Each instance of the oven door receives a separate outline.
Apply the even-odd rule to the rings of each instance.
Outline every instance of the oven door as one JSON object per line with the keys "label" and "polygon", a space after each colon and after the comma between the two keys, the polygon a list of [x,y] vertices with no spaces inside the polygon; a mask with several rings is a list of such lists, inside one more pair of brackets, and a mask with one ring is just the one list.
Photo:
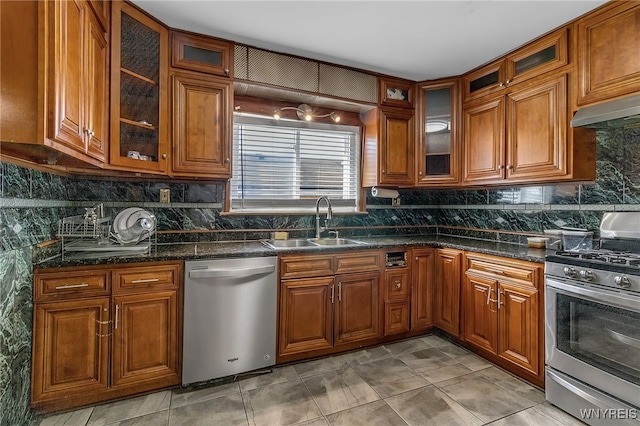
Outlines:
{"label": "oven door", "polygon": [[546,364],[551,367],[637,407],[640,407],[640,297],[631,294],[599,289],[593,287],[576,285],[548,277],[545,281],[545,314]]}

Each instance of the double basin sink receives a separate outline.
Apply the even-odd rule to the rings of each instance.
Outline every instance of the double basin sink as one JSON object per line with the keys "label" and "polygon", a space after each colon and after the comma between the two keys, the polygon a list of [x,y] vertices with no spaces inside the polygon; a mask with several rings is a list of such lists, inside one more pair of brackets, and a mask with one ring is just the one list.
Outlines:
{"label": "double basin sink", "polygon": [[342,247],[367,245],[367,243],[351,239],[341,238],[309,238],[307,239],[297,239],[277,240],[273,239],[267,240],[263,240],[263,243],[273,249],[298,248],[329,247]]}

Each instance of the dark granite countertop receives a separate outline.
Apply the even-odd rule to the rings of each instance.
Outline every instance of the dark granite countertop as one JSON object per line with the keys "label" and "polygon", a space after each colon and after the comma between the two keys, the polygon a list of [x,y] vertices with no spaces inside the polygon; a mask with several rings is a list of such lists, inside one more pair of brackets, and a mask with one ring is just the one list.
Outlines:
{"label": "dark granite countertop", "polygon": [[333,247],[329,246],[296,248],[285,248],[273,249],[258,241],[239,242],[235,241],[223,242],[174,243],[165,245],[158,245],[155,253],[149,256],[139,257],[118,257],[95,259],[71,259],[63,260],[58,257],[36,265],[38,269],[57,267],[140,262],[171,260],[185,260],[232,257],[256,257],[273,256],[286,253],[329,253],[343,251],[397,247],[426,246],[451,248],[536,262],[544,262],[546,251],[542,249],[534,249],[519,245],[458,237],[430,235],[432,236],[396,236],[355,238],[368,244],[353,246]]}

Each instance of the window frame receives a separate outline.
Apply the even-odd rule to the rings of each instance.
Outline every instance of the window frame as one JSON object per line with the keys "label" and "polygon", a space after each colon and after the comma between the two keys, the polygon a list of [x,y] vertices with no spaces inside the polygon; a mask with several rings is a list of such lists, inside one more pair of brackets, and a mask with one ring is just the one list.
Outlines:
{"label": "window frame", "polygon": [[[362,157],[363,143],[365,135],[364,128],[360,126],[314,122],[307,122],[283,118],[278,120],[260,115],[240,112],[236,112],[233,117],[232,132],[232,152],[236,152],[234,148],[236,131],[235,124],[242,124],[292,128],[303,130],[323,130],[345,132],[354,132],[353,145],[356,151],[353,166],[355,177],[354,189],[355,201],[347,207],[340,203],[341,199],[331,198],[334,214],[361,214],[366,213],[365,204],[366,197],[362,185]],[[295,215],[304,215],[315,214],[315,198],[310,205],[308,200],[305,205],[295,205],[297,200],[291,200],[293,205],[283,206],[266,206],[242,208],[233,208],[233,200],[232,196],[233,180],[236,176],[236,171],[234,167],[235,160],[232,164],[232,178],[227,181],[225,194],[224,215],[278,215],[282,214]]]}

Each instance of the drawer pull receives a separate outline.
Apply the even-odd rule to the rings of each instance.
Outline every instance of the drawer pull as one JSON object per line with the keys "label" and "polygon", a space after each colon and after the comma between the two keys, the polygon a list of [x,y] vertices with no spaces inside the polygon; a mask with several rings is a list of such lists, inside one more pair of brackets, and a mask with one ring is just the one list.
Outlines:
{"label": "drawer pull", "polygon": [[68,285],[56,286],[55,289],[57,290],[63,289],[80,288],[87,287],[90,285],[87,283],[83,283],[79,284]]}
{"label": "drawer pull", "polygon": [[119,306],[120,305],[116,304],[115,309],[115,318],[114,329],[117,329],[118,327],[118,322],[119,310]]}
{"label": "drawer pull", "polygon": [[100,324],[110,324],[111,322],[111,320],[103,321],[96,320],[97,323]]}
{"label": "drawer pull", "polygon": [[505,275],[504,271],[499,269],[495,269],[487,267],[485,269],[490,272],[492,272],[501,275]]}
{"label": "drawer pull", "polygon": [[132,284],[143,283],[157,282],[161,280],[158,278],[153,278],[151,279],[142,279],[134,280],[133,279]]}
{"label": "drawer pull", "polygon": [[99,338],[108,337],[112,335],[112,333],[106,334],[102,334],[96,333],[96,336],[101,337]]}

